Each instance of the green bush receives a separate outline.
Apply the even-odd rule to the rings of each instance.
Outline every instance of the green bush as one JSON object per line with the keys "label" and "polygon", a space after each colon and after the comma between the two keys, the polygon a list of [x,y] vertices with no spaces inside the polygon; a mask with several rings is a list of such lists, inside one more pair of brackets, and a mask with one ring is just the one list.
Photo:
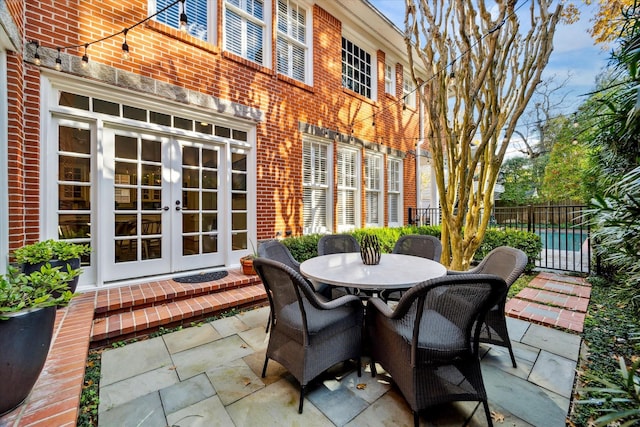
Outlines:
{"label": "green bush", "polygon": [[[498,229],[488,229],[482,244],[476,253],[474,259],[481,260],[493,249],[499,246],[511,246],[522,250],[529,256],[529,262],[526,271],[531,271],[535,266],[535,260],[539,259],[539,255],[542,248],[542,242],[539,236],[534,233],[509,229],[502,230]],[[366,228],[354,230],[348,233],[352,235],[361,243],[363,235],[374,235],[379,239],[382,253],[390,253],[399,237],[410,234],[431,235],[440,238],[441,231],[439,226],[404,226],[406,227],[383,228]],[[317,244],[322,234],[313,234],[297,237],[289,237],[282,240],[283,244],[287,246],[295,259],[302,262],[317,255]]]}
{"label": "green bush", "polygon": [[485,236],[482,243],[474,255],[474,260],[479,261],[483,259],[490,251],[499,246],[510,246],[521,250],[527,254],[528,258],[528,263],[525,271],[529,272],[535,268],[535,261],[539,259],[542,248],[542,240],[537,234],[529,232],[512,229],[503,229],[491,228],[486,230]]}

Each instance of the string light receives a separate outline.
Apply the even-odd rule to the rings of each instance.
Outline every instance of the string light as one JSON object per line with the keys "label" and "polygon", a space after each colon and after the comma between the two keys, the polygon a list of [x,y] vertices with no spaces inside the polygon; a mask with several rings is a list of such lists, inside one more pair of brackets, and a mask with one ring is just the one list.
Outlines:
{"label": "string light", "polygon": [[35,48],[34,59],[35,65],[40,66],[41,64],[41,59],[38,51],[39,47],[39,43],[36,41],[33,43],[35,44]]}
{"label": "string light", "polygon": [[[57,52],[57,56],[55,60],[54,68],[58,71],[62,70],[61,50],[76,49],[84,47],[84,53],[81,59],[82,68],[87,68],[89,60],[87,50],[89,46],[112,38],[121,34],[124,34],[124,41],[122,45],[122,56],[124,60],[129,59],[130,55],[129,46],[127,42],[127,35],[128,31],[142,24],[173,7],[181,2],[181,9],[179,27],[181,30],[186,31],[188,23],[186,11],[185,0],[175,0],[164,7],[158,10],[153,14],[121,31],[90,42],[76,45],[62,46],[56,47]],[[28,42],[35,46],[35,52],[33,58],[36,65],[41,66],[41,58],[39,52],[40,43],[35,40]]]}
{"label": "string light", "polygon": [[87,53],[87,49],[89,45],[90,44],[85,44],[84,49],[84,53],[82,57],[82,64],[81,64],[83,68],[87,68],[88,66],[88,61],[89,61]]}
{"label": "string light", "polygon": [[59,72],[62,68],[61,52],[61,48],[59,46],[57,49],[58,54],[55,60],[55,69]]}
{"label": "string light", "polygon": [[126,61],[127,60],[129,60],[130,56],[129,46],[127,42],[127,38],[128,28],[123,29],[124,41],[122,45],[122,59]]}
{"label": "string light", "polygon": [[180,0],[181,2],[181,12],[180,16],[179,23],[180,30],[184,33],[186,33],[188,28],[188,18],[186,14],[186,6],[185,1],[187,0]]}

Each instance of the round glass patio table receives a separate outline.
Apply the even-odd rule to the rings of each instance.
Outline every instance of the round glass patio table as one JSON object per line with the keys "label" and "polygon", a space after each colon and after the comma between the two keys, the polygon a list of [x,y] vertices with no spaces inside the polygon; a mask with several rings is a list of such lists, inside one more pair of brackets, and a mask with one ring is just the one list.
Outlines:
{"label": "round glass patio table", "polygon": [[378,291],[396,289],[406,289],[424,281],[446,275],[447,270],[443,265],[435,261],[420,257],[398,254],[382,254],[380,263],[376,265],[367,265],[363,263],[359,252],[324,255],[308,259],[300,264],[300,272],[312,281],[322,283],[344,287]]}

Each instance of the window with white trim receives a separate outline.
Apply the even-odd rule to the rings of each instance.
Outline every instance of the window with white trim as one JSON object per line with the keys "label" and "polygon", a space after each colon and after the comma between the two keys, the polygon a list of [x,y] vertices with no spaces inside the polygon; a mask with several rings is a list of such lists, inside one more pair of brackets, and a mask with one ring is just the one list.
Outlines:
{"label": "window with white trim", "polygon": [[403,97],[405,105],[410,108],[416,108],[416,86],[412,78],[409,74],[404,74],[403,79]]}
{"label": "window with white trim", "polygon": [[388,226],[401,226],[403,221],[403,206],[402,191],[403,187],[402,180],[402,160],[390,158],[387,161],[387,166],[388,188],[387,192],[388,204]]}
{"label": "window with white trim", "polygon": [[385,92],[391,95],[396,96],[396,82],[395,65],[391,64],[385,64]]}
{"label": "window with white trim", "polygon": [[163,11],[161,11],[175,0],[151,0],[151,13],[161,12],[153,18],[157,21],[178,29],[180,28],[180,15],[182,11],[182,4],[186,9],[184,12],[188,17],[187,31],[190,35],[206,41],[214,39],[209,33],[209,28],[214,26],[209,24],[208,19],[209,15],[208,0],[191,0],[175,4]]}
{"label": "window with white trim", "polygon": [[366,226],[383,226],[384,219],[383,200],[383,168],[382,170],[383,158],[380,154],[368,153],[365,156],[365,201],[366,205],[365,212],[365,220]]}
{"label": "window with white trim", "polygon": [[328,202],[331,198],[330,195],[329,152],[329,145],[311,141],[303,141],[303,231],[305,234],[318,233],[325,233],[331,231],[330,222],[330,208],[332,204]]}
{"label": "window with white trim", "polygon": [[359,219],[360,206],[359,199],[359,161],[358,150],[353,149],[346,147],[340,147],[337,152],[337,226],[339,232],[350,230],[359,227],[360,220]]}
{"label": "window with white trim", "polygon": [[261,65],[268,66],[268,32],[265,16],[270,16],[265,9],[265,3],[260,0],[225,0],[224,5],[224,27],[223,31],[224,39],[224,49]]}
{"label": "window with white trim", "polygon": [[344,37],[342,39],[342,86],[368,98],[373,99],[373,76],[372,55],[349,40]]}
{"label": "window with white trim", "polygon": [[310,50],[308,45],[307,26],[307,10],[295,3],[289,0],[278,0],[277,29],[277,71],[282,74],[303,82],[308,82],[307,64],[310,64],[309,55]]}

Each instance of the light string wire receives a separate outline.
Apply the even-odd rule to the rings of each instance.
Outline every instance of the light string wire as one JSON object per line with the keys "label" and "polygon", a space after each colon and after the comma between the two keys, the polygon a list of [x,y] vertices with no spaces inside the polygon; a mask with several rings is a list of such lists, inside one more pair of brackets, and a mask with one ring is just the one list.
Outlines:
{"label": "light string wire", "polygon": [[[176,5],[182,2],[182,9],[181,20],[184,14],[186,18],[186,6],[185,4],[186,0],[176,0],[144,19],[120,31],[90,42],[56,47],[59,59],[60,52],[72,49],[84,48],[83,62],[88,62],[87,49],[90,46],[118,36],[124,33],[125,39],[125,43],[129,49],[126,41],[126,37],[129,31],[138,26],[146,22]],[[30,43],[34,45],[36,49],[36,53],[39,48],[43,46],[38,40],[31,40]],[[39,55],[35,56],[36,61],[40,59]],[[86,61],[84,58],[87,57]]]}

